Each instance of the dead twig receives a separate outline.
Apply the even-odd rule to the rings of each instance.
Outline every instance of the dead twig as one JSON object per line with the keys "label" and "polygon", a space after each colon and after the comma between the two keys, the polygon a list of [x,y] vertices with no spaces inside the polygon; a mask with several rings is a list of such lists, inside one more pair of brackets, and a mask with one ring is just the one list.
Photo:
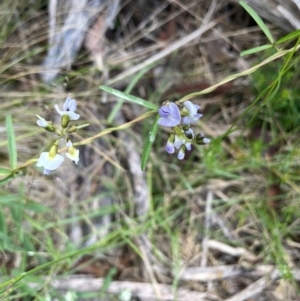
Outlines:
{"label": "dead twig", "polygon": [[231,297],[226,299],[225,301],[242,301],[252,297],[258,294],[264,290],[268,285],[278,278],[279,278],[280,274],[278,270],[275,269],[270,273],[264,276],[255,282],[250,285],[245,289]]}
{"label": "dead twig", "polygon": [[[177,301],[204,301],[209,300],[205,297],[209,297],[208,294],[196,292],[184,289],[180,289],[176,292],[174,292],[172,286],[160,284],[156,284],[157,289],[160,291],[161,299],[155,299],[155,292],[153,288],[153,284],[149,283],[143,283],[123,281],[112,281],[107,289],[107,293],[118,294],[125,290],[131,292],[132,296],[140,298],[141,300],[175,300],[175,296]],[[92,292],[99,291],[103,285],[105,280],[103,279],[97,279],[85,276],[72,277],[56,279],[51,281],[51,286],[58,290],[84,292]]]}

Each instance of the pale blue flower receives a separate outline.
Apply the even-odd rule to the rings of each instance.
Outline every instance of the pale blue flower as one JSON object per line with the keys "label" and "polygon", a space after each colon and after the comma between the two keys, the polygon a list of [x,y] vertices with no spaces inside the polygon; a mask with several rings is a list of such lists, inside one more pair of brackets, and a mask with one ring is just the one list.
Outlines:
{"label": "pale blue flower", "polygon": [[178,107],[175,103],[171,103],[167,106],[162,106],[158,111],[160,117],[158,121],[158,124],[166,127],[173,127],[179,125],[181,121],[181,117],[180,112]]}
{"label": "pale blue flower", "polygon": [[166,150],[169,154],[173,154],[175,151],[174,143],[175,139],[175,135],[174,134],[170,134],[170,135],[167,142],[166,149]]}
{"label": "pale blue flower", "polygon": [[198,121],[203,115],[198,113],[198,109],[200,109],[200,106],[198,105],[193,104],[191,101],[186,101],[185,100],[184,105],[188,112],[188,115],[183,117],[182,119],[182,123],[186,125],[191,125],[189,124],[194,123]]}
{"label": "pale blue flower", "polygon": [[70,117],[69,121],[70,120],[78,120],[80,117],[80,115],[75,113],[75,112],[77,105],[76,101],[68,96],[63,106],[63,111],[60,110],[57,104],[55,106],[56,111],[62,116],[66,115]]}
{"label": "pale blue flower", "polygon": [[190,151],[191,149],[192,142],[188,141],[194,138],[194,133],[192,129],[191,128],[187,131],[181,133],[183,134],[181,136],[175,135],[174,147],[178,149],[179,149],[179,151],[177,157],[180,161],[181,160],[184,158],[186,149],[187,150]]}

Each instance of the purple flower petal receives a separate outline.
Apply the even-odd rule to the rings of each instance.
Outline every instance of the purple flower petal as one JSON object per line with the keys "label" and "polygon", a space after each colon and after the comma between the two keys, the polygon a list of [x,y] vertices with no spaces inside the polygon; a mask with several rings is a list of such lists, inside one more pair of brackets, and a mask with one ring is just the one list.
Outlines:
{"label": "purple flower petal", "polygon": [[178,153],[177,157],[179,160],[183,160],[185,156],[185,151],[184,153],[183,149],[180,149]]}
{"label": "purple flower petal", "polygon": [[174,143],[168,141],[166,146],[166,150],[169,154],[173,154],[175,151]]}
{"label": "purple flower petal", "polygon": [[158,111],[160,116],[161,116],[158,121],[158,124],[167,127],[173,127],[178,125],[179,123],[180,125],[181,119],[180,112],[178,106],[174,103],[170,103],[169,106],[162,106]]}
{"label": "purple flower petal", "polygon": [[48,175],[51,173],[51,170],[44,168],[43,174]]}
{"label": "purple flower petal", "polygon": [[162,106],[158,111],[160,116],[163,117],[168,117],[169,113],[170,115],[170,111],[169,107],[165,106]]}

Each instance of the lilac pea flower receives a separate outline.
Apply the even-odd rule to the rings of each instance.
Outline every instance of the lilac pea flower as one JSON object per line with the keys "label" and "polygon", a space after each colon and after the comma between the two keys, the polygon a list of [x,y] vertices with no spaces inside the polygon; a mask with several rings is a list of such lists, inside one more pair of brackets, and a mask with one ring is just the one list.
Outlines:
{"label": "lilac pea flower", "polygon": [[64,111],[70,111],[75,112],[77,107],[77,104],[75,99],[73,99],[69,96],[68,96],[63,106]]}
{"label": "lilac pea flower", "polygon": [[179,150],[178,155],[177,153],[177,157],[179,160],[183,160],[185,156],[185,151],[186,149],[184,145],[182,145]]}
{"label": "lilac pea flower", "polygon": [[174,134],[170,134],[170,135],[167,142],[166,149],[166,150],[169,154],[173,154],[175,151],[174,143],[175,139],[175,135]]}
{"label": "lilac pea flower", "polygon": [[182,123],[188,125],[189,125],[196,122],[203,116],[202,114],[198,114],[198,109],[200,109],[200,106],[198,105],[193,104],[191,101],[185,101],[184,104],[185,108],[188,110],[189,114],[186,116],[182,118]]}
{"label": "lilac pea flower", "polygon": [[[185,145],[186,148],[189,152],[191,149],[191,145],[192,143],[188,141],[188,138],[184,138],[186,137],[183,135],[180,137],[176,135],[175,136],[174,147],[178,149],[180,149],[182,145]],[[194,135],[194,133],[192,129],[189,129],[189,130],[185,132],[185,135],[190,137],[190,139],[193,139]]]}
{"label": "lilac pea flower", "polygon": [[55,108],[59,115],[63,116],[65,115],[69,116],[70,119],[68,120],[78,120],[80,117],[80,115],[75,113],[75,112],[77,105],[76,101],[75,100],[70,98],[71,97],[67,97],[67,98],[63,106],[63,111],[60,110],[57,104],[56,103]]}
{"label": "lilac pea flower", "polygon": [[178,107],[175,103],[171,103],[167,106],[162,106],[158,111],[160,117],[158,121],[158,124],[162,126],[168,127],[172,127],[176,126],[180,124],[181,120],[180,112]]}

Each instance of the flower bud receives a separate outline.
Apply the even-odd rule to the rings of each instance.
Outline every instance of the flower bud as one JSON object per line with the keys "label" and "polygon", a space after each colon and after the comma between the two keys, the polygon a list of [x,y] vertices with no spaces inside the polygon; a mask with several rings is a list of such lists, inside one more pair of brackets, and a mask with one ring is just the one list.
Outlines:
{"label": "flower bud", "polygon": [[184,159],[185,155],[186,147],[184,144],[182,145],[181,146],[178,153],[177,158],[180,160]]}
{"label": "flower bud", "polygon": [[202,134],[197,134],[195,138],[195,140],[196,144],[203,145],[204,145],[210,142],[210,139],[209,138],[205,138]]}
{"label": "flower bud", "polygon": [[69,123],[70,119],[69,115],[63,115],[61,121],[61,125],[63,128],[67,128],[67,127]]}
{"label": "flower bud", "polygon": [[49,124],[43,128],[46,128],[44,129],[50,132],[55,132],[56,131],[55,127],[51,124]]}
{"label": "flower bud", "polygon": [[194,134],[192,130],[193,129],[188,129],[188,130],[184,132],[185,136],[189,139],[193,139],[194,138]]}
{"label": "flower bud", "polygon": [[174,143],[175,139],[175,135],[174,134],[170,134],[170,135],[167,142],[166,149],[166,150],[169,154],[173,154],[175,151]]}
{"label": "flower bud", "polygon": [[52,158],[54,158],[57,154],[58,147],[56,143],[50,148],[49,155],[49,157]]}
{"label": "flower bud", "polygon": [[190,128],[190,124],[184,124],[183,123],[182,128],[184,131],[188,131]]}

